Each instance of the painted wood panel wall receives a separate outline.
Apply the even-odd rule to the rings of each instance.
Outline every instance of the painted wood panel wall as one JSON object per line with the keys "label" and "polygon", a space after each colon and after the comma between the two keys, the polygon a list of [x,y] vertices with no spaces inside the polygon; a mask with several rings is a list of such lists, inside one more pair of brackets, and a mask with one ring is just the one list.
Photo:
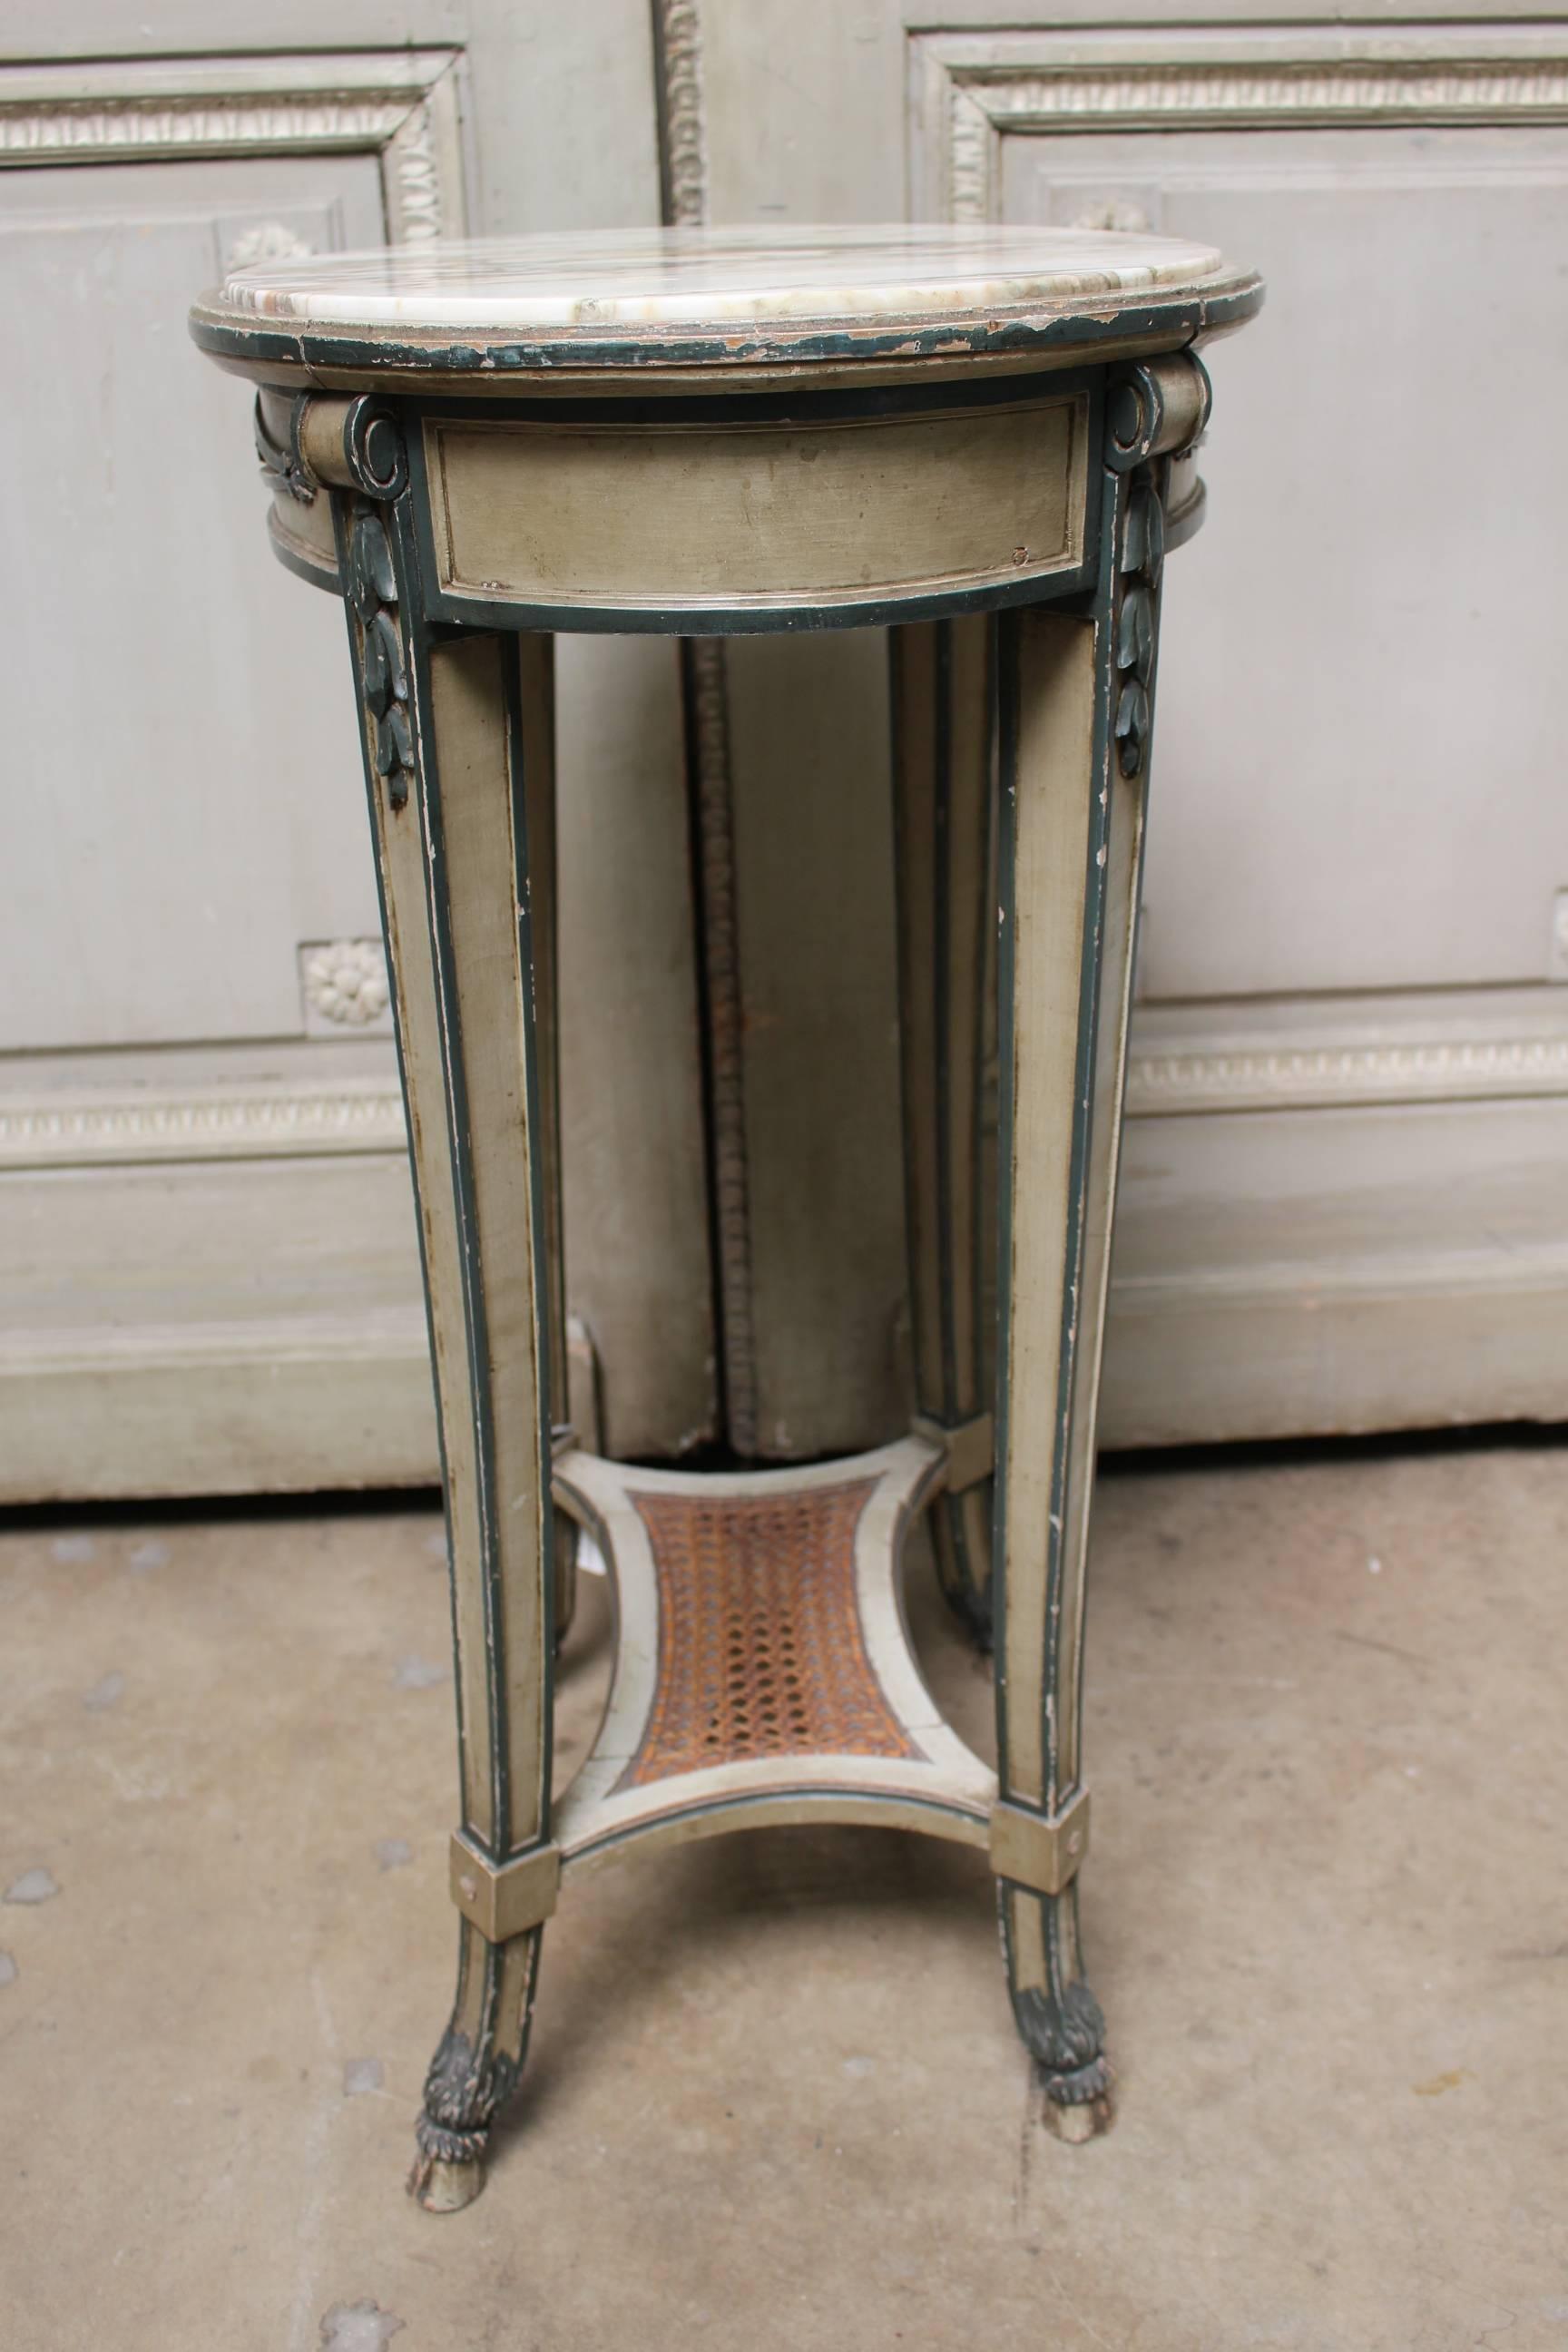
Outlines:
{"label": "painted wood panel wall", "polygon": [[[1377,6],[1351,26],[1320,8],[1059,5],[866,5],[763,0],[700,14],[706,209],[716,220],[910,217],[1124,223],[1209,238],[1264,268],[1271,303],[1249,335],[1216,349],[1206,530],[1170,569],[1122,1209],[1101,1431],[1112,1445],[1568,1414],[1568,1327],[1554,1155],[1568,1139],[1568,966],[1558,936],[1568,884],[1568,808],[1556,784],[1554,653],[1568,615],[1553,532],[1563,505],[1563,453],[1511,440],[1518,402],[1560,372],[1568,317],[1551,288],[1568,226],[1568,16],[1560,9]],[[761,766],[734,775],[742,876],[792,896],[803,920],[824,892],[875,898],[881,845],[860,846],[858,757],[829,752],[835,679],[806,647]],[[841,1346],[888,1307],[900,1213],[877,1100],[893,983],[873,919],[830,946],[834,982],[863,1016],[840,1050],[864,1063],[863,1108],[835,1115],[833,1151],[866,1179],[851,1219],[822,1192],[816,1243],[842,1271]],[[792,1432],[828,1441],[811,1415],[832,1384],[782,1325],[762,1377]],[[771,1120],[786,1039],[829,982],[821,966],[769,1003],[773,1028],[747,1066],[756,1122]],[[814,815],[796,869],[767,878],[769,775],[794,767]],[[793,1246],[758,1211],[759,1265]],[[900,1402],[893,1376],[868,1413],[890,1421]]]}
{"label": "painted wood panel wall", "polygon": [[[269,55],[255,56],[253,12],[157,0],[130,25],[115,6],[12,11],[0,87],[0,291],[29,332],[10,382],[16,412],[0,554],[9,680],[9,846],[0,898],[0,1490],[13,1497],[431,1480],[437,1465],[403,1136],[342,620],[271,560],[250,453],[249,394],[201,361],[184,336],[184,309],[237,253],[296,243],[326,249],[462,231],[657,216],[651,26],[640,0],[605,0],[574,23],[543,7],[421,0],[396,23],[357,0],[268,11]],[[569,645],[560,664],[567,1076],[574,1303],[597,1345],[605,1428],[622,1451],[667,1451],[713,1434],[715,1377],[679,673],[667,647]]]}
{"label": "painted wood panel wall", "polygon": [[[429,1478],[436,1459],[395,1076],[373,974],[374,893],[336,616],[270,562],[246,459],[246,401],[184,346],[185,296],[246,236],[337,244],[448,228],[935,216],[1130,221],[1216,239],[1270,273],[1272,306],[1247,337],[1216,352],[1209,527],[1173,566],[1103,1434],[1131,1444],[1568,1413],[1568,1274],[1557,1175],[1568,1138],[1568,828],[1554,756],[1563,457],[1540,409],[1565,331],[1554,278],[1568,222],[1568,11],[1369,2],[1351,26],[1324,6],[1038,0],[606,0],[570,12],[533,0],[277,0],[258,59],[252,15],[195,0],[57,9],[17,0],[0,81],[0,272],[38,331],[19,404],[29,456],[5,505],[14,850],[0,889],[0,1496],[214,1491]],[[684,743],[679,667],[661,646],[568,645],[561,665],[569,1276],[597,1345],[607,1439],[622,1452],[666,1455],[717,1437],[727,1334],[716,1319],[685,771],[689,750],[732,825],[747,1198],[733,1261],[749,1297],[758,1444],[785,1456],[879,1442],[907,1407],[882,646],[875,636],[732,647],[724,724]],[[368,977],[371,1019],[341,1017]]]}

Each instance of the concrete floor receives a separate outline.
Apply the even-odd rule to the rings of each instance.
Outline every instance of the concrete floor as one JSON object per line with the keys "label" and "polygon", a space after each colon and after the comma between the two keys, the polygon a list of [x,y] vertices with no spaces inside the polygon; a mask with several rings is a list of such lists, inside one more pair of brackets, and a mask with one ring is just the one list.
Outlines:
{"label": "concrete floor", "polygon": [[[984,1866],[965,1852],[873,1832],[765,1832],[624,1867],[582,1885],[552,1926],[522,2110],[476,2207],[447,2220],[423,2216],[401,2193],[420,2077],[447,2006],[455,1938],[443,1881],[454,1764],[437,1518],[425,1509],[17,1530],[0,1537],[0,1712],[5,1807],[0,1825],[0,2343],[16,2352],[633,2352],[987,2347],[1155,2352],[1449,2352],[1568,2347],[1568,1451],[1510,1449],[1115,1475],[1103,1484],[1089,1659],[1097,1839],[1084,1894],[1090,1973],[1110,2019],[1121,2113],[1109,2139],[1074,2149],[1042,2131],[1005,2003]],[[573,1643],[563,1709],[569,1751],[580,1755],[602,1685],[604,1612],[592,1604]],[[974,1663],[933,1635],[932,1675],[972,1737],[984,1738],[988,1692]]]}

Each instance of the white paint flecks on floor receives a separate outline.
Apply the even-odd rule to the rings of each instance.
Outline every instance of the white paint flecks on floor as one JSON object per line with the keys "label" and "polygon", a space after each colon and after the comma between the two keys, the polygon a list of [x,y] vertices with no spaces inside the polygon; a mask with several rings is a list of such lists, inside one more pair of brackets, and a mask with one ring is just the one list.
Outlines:
{"label": "white paint flecks on floor", "polygon": [[393,1682],[395,1688],[406,1691],[423,1690],[437,1687],[450,1679],[448,1666],[416,1654],[410,1654],[397,1659],[393,1671]]}
{"label": "white paint flecks on floor", "polygon": [[22,1873],[5,1886],[2,1899],[8,1904],[29,1906],[43,1904],[58,1895],[60,1889],[51,1872],[45,1866],[36,1865]]}
{"label": "white paint flecks on floor", "polygon": [[[547,1932],[532,2055],[482,2200],[456,2217],[426,2217],[403,2194],[414,2110],[451,1997],[457,1936],[446,1887],[456,1763],[434,1511],[233,1516],[97,1530],[65,1559],[47,1531],[0,1532],[7,1704],[0,1723],[0,1886],[11,1891],[0,1969],[0,2339],[26,2352],[1568,2352],[1568,1865],[1562,1668],[1568,1646],[1568,1451],[1502,1448],[1116,1475],[1103,1483],[1089,1633],[1089,1745],[1096,1823],[1082,1905],[1091,1978],[1109,2014],[1121,2112],[1108,2138],[1075,2148],[1048,2137],[1008,2019],[984,1863],[968,1851],[871,1831],[757,1832],[638,1859],[569,1888]],[[563,1772],[582,1759],[605,1688],[608,1601],[587,1578],[563,1664],[558,1734]],[[988,1676],[948,1634],[921,1571],[913,1612],[935,1686],[969,1738],[986,1738]],[[121,1703],[84,1708],[113,1661]]]}
{"label": "white paint flecks on floor", "polygon": [[322,2316],[319,2337],[324,2352],[382,2352],[406,2323],[393,2314],[382,2311],[374,2302],[364,2301],[351,2305],[336,2305]]}

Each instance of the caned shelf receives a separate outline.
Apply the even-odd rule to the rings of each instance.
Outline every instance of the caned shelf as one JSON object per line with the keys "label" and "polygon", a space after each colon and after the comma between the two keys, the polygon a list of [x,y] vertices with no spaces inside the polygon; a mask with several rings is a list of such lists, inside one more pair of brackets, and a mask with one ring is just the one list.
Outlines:
{"label": "caned shelf", "polygon": [[945,1469],[943,1452],[914,1436],[876,1451],[805,1468],[724,1475],[652,1471],[573,1451],[555,1464],[556,1499],[594,1533],[613,1575],[617,1635],[610,1696],[594,1748],[557,1810],[554,1833],[568,1874],[607,1858],[630,1839],[690,1840],[763,1822],[836,1821],[900,1826],[985,1848],[996,1777],[943,1721],[910,1646],[901,1596],[903,1539]]}

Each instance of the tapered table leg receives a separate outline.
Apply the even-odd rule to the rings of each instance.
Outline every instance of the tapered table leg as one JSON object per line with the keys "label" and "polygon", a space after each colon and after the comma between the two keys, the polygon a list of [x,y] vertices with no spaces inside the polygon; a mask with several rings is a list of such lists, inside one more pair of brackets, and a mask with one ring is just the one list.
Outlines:
{"label": "tapered table leg", "polygon": [[[1163,467],[1147,453],[1163,420],[1157,394],[1135,386],[1109,405],[1100,590],[1087,613],[1025,609],[1002,618],[999,661],[1002,751],[1000,1190],[1004,1220],[999,1309],[997,1630],[1000,1801],[993,1841],[1014,2014],[1067,2137],[1085,2137],[1110,2119],[1101,2011],[1083,1976],[1076,1878],[1089,1833],[1080,1742],[1084,1598],[1098,1401],[1142,851],[1161,559]],[[1207,385],[1186,395],[1180,374],[1173,377],[1172,437],[1196,427]]]}
{"label": "tapered table leg", "polygon": [[[521,751],[527,850],[527,879],[533,983],[534,1029],[540,1109],[539,1149],[548,1278],[547,1316],[550,1392],[557,1420],[555,1444],[569,1443],[574,1434],[565,1424],[569,1379],[560,1093],[560,1032],[554,638],[536,632],[517,638],[521,696]],[[554,1639],[558,1649],[569,1628],[576,1601],[577,1526],[565,1513],[554,1515]]]}
{"label": "tapered table leg", "polygon": [[426,1268],[447,1494],[458,1710],[462,1829],[454,1844],[453,1887],[462,1916],[457,2002],[427,2080],[412,2188],[431,2209],[452,2210],[478,2192],[489,2125],[523,2063],[542,1916],[553,1904],[553,1853],[548,1843],[553,1617],[550,1211],[554,1177],[542,1107],[554,1066],[536,1036],[531,931],[548,893],[530,907],[531,829],[546,830],[538,778],[547,769],[548,641],[483,635],[432,640],[414,607],[415,559],[403,496],[339,499],[338,524],[356,671],[364,709],[370,800],[396,1011]]}
{"label": "tapered table leg", "polygon": [[918,1425],[947,1448],[950,1475],[929,1517],[940,1579],[949,1602],[982,1642],[991,1639],[992,1396],[994,1371],[995,996],[995,620],[983,615],[900,626],[889,632],[906,1211]]}

